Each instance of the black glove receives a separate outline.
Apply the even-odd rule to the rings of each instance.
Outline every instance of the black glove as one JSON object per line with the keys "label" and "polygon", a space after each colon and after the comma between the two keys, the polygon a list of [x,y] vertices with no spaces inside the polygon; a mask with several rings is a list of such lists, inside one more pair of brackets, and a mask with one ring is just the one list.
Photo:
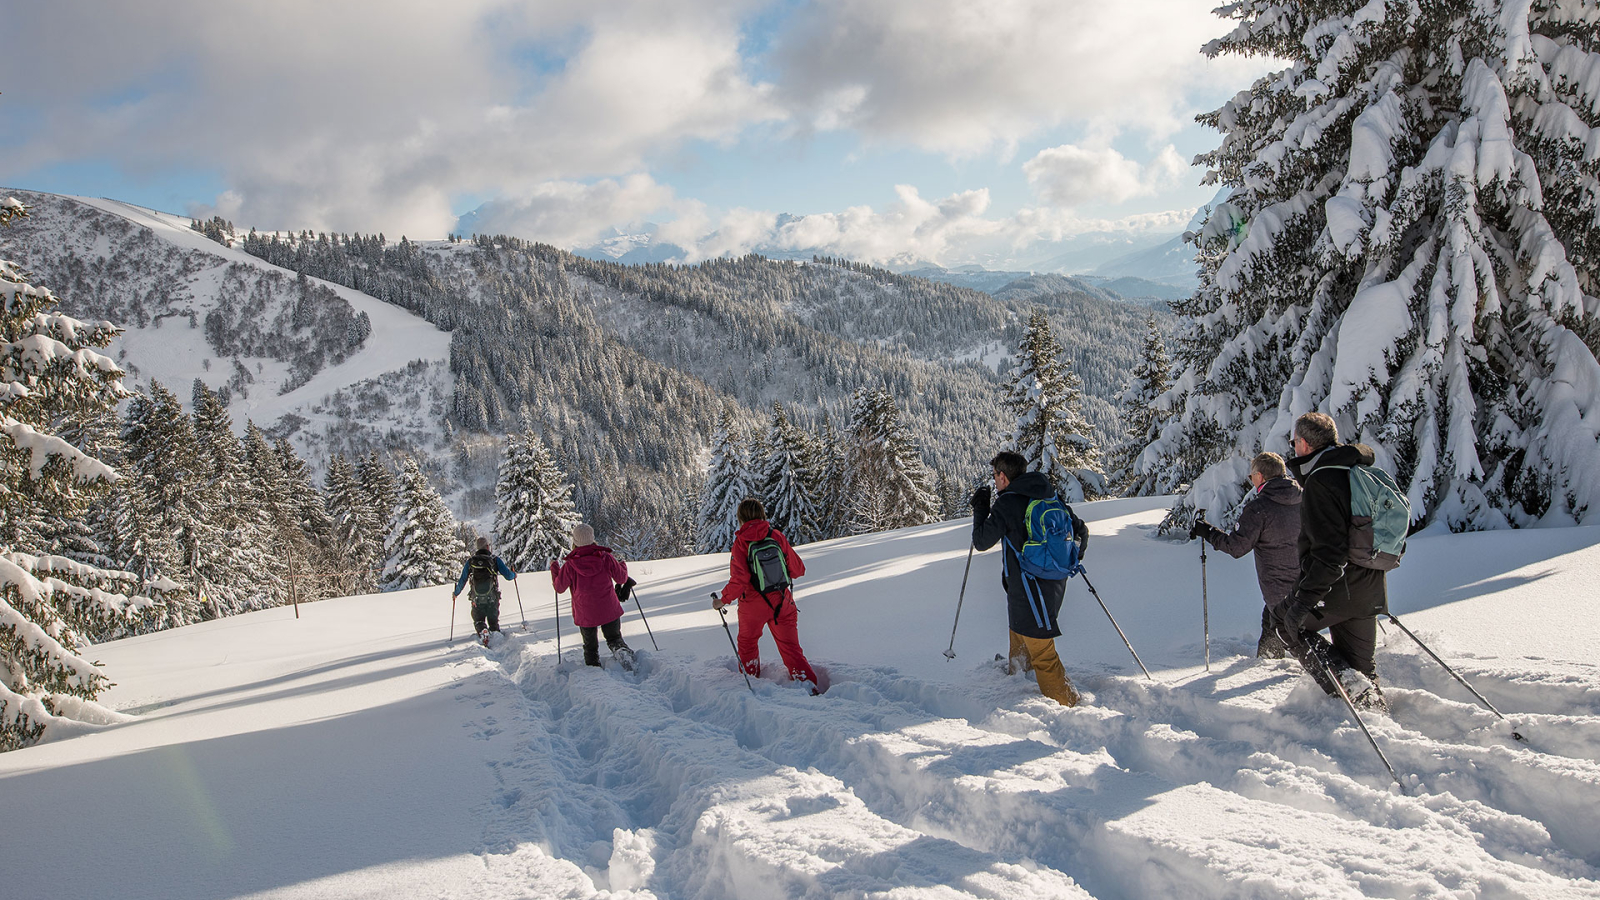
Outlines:
{"label": "black glove", "polygon": [[1189,531],[1189,535],[1190,539],[1200,538],[1201,539],[1209,539],[1212,534],[1216,529],[1208,523],[1203,520],[1197,519],[1194,523]]}
{"label": "black glove", "polygon": [[1301,633],[1316,626],[1312,618],[1321,619],[1320,615],[1316,612],[1315,603],[1310,603],[1291,595],[1279,608],[1280,625],[1279,632],[1287,644],[1296,645],[1301,643]]}
{"label": "black glove", "polygon": [[618,598],[619,602],[625,604],[632,590],[638,583],[630,577],[623,583],[615,586],[615,591]]}
{"label": "black glove", "polygon": [[971,498],[971,506],[976,516],[980,519],[987,519],[992,503],[992,489],[986,485],[975,490]]}

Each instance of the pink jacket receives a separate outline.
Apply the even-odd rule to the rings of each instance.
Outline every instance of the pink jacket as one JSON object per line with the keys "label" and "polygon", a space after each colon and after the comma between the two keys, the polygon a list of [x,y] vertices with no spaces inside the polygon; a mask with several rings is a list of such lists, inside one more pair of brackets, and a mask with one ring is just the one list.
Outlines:
{"label": "pink jacket", "polygon": [[558,594],[570,589],[572,593],[572,607],[575,624],[581,627],[595,627],[609,623],[621,617],[623,611],[613,585],[625,582],[628,578],[626,564],[615,557],[610,548],[596,544],[589,544],[574,549],[567,554],[565,562],[552,562],[551,573],[555,590]]}

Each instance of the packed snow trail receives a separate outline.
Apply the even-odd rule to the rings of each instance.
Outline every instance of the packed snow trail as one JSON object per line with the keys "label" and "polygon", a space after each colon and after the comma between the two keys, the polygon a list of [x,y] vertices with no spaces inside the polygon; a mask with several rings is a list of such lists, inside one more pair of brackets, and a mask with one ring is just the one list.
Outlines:
{"label": "packed snow trail", "polygon": [[[1007,676],[987,661],[1006,639],[995,553],[975,555],[953,663],[943,657],[966,556],[967,523],[956,522],[799,547],[810,572],[797,593],[802,645],[833,683],[822,697],[774,680],[782,669],[765,641],[766,676],[748,691],[706,595],[727,577],[725,555],[631,563],[662,652],[640,651],[638,673],[583,668],[568,618],[558,667],[548,578],[519,579],[530,628],[481,645],[461,633],[448,645],[449,585],[254,613],[93,647],[118,684],[105,699],[133,720],[0,756],[0,829],[7,893],[51,897],[69,871],[74,897],[143,900],[387,897],[716,899],[757,897],[1231,897],[1600,898],[1600,629],[1589,614],[1600,578],[1600,533],[1588,528],[1494,535],[1418,535],[1390,590],[1398,615],[1513,720],[1493,716],[1401,634],[1391,630],[1378,657],[1393,715],[1368,721],[1415,796],[1402,796],[1344,710],[1287,662],[1252,659],[1260,601],[1250,560],[1210,559],[1212,671],[1205,673],[1195,547],[1152,537],[1162,500],[1085,503],[1096,585],[1157,678],[1146,682],[1091,597],[1071,587],[1057,645],[1087,704],[1065,710],[1040,697],[1030,677]],[[648,642],[634,612],[623,630],[636,649]]]}
{"label": "packed snow trail", "polygon": [[[1549,827],[1560,823],[1583,855],[1593,855],[1590,824],[1600,803],[1600,780],[1586,760],[1574,768],[1534,751],[1500,747],[1501,765],[1485,765],[1495,749],[1408,738],[1396,723],[1376,725],[1388,742],[1427,744],[1437,772],[1474,771],[1452,781],[1457,793],[1526,793],[1545,804],[1546,823],[1442,792],[1409,799],[1389,790],[1363,740],[1330,702],[1286,665],[1231,658],[1215,677],[1153,687],[1116,675],[1085,680],[1095,705],[1066,711],[1032,693],[1031,683],[979,667],[965,691],[930,685],[881,669],[834,666],[835,687],[823,699],[765,681],[751,697],[729,663],[677,661],[653,654],[638,684],[598,670],[557,670],[548,654],[529,647],[502,654],[498,664],[547,718],[551,758],[578,758],[563,775],[580,798],[598,790],[611,814],[564,815],[596,826],[571,837],[561,856],[590,860],[595,885],[634,888],[644,868],[657,896],[822,896],[942,883],[984,897],[984,887],[951,877],[951,864],[983,873],[1002,895],[1132,897],[1330,896],[1527,897],[1600,896],[1595,869],[1568,848],[1552,849]],[[1028,872],[1032,887],[1003,885],[1006,871]],[[1263,692],[1286,700],[1286,713],[1259,704]],[[618,884],[601,861],[628,872]],[[1227,699],[1245,687],[1254,703]]]}

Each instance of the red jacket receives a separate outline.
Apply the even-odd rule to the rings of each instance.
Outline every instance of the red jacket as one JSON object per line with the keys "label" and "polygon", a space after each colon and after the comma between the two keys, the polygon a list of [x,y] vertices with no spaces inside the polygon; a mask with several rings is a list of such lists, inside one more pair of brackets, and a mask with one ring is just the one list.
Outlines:
{"label": "red jacket", "polygon": [[[760,595],[752,583],[749,565],[749,547],[753,542],[764,539],[770,534],[781,544],[790,578],[797,578],[805,574],[804,564],[784,535],[769,524],[768,520],[758,519],[746,523],[738,530],[731,553],[730,578],[721,595],[723,601],[731,603],[746,597],[759,599]],[[788,597],[791,592],[787,590],[783,593]]]}
{"label": "red jacket", "polygon": [[625,563],[615,557],[610,548],[596,544],[589,544],[576,548],[567,554],[565,563],[552,562],[551,573],[555,590],[558,594],[570,589],[572,593],[573,620],[579,627],[596,627],[617,620],[624,613],[613,586],[625,582],[628,576]]}

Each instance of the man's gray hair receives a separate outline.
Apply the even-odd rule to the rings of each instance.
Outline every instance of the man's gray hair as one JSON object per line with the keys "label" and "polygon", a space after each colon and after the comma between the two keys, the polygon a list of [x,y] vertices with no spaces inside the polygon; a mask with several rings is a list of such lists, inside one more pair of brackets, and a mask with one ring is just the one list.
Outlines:
{"label": "man's gray hair", "polygon": [[1319,450],[1337,443],[1338,439],[1337,425],[1330,415],[1318,412],[1310,412],[1302,415],[1296,420],[1294,432],[1295,436],[1305,441],[1314,451]]}

